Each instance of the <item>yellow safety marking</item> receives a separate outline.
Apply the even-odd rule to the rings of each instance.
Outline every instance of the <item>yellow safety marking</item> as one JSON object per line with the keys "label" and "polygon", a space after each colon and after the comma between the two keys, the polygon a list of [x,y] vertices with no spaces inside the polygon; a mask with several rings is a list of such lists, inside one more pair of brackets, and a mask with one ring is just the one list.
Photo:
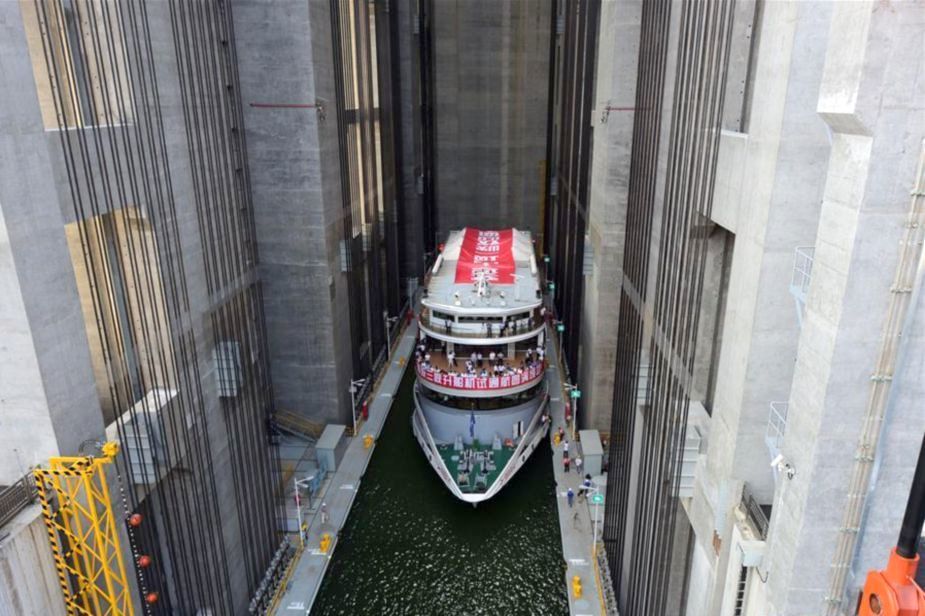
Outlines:
{"label": "yellow safety marking", "polygon": [[[117,444],[109,443],[103,446],[103,457],[55,457],[50,459],[48,469],[34,470],[44,520],[68,614],[78,614],[90,616],[131,616],[133,612],[115,517],[112,511],[111,499],[105,473],[105,465],[111,463],[118,450]],[[57,502],[57,512],[52,509],[51,491]]]}

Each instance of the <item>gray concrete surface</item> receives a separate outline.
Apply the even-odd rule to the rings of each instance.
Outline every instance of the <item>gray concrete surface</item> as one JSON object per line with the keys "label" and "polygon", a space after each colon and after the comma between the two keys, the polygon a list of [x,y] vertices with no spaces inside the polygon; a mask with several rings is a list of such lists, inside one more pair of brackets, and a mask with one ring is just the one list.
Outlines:
{"label": "gray concrete surface", "polygon": [[551,6],[545,2],[478,0],[466,2],[434,1],[434,14],[436,162],[436,188],[438,237],[443,239],[448,231],[468,226],[487,228],[517,227],[539,233],[541,224],[539,206],[543,185],[540,166],[546,155],[546,134]]}

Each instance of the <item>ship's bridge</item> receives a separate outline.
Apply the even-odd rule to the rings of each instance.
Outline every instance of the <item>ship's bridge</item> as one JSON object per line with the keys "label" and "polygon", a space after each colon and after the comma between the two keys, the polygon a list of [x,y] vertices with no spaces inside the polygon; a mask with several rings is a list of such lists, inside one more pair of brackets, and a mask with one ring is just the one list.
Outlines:
{"label": "ship's bridge", "polygon": [[492,231],[466,228],[451,233],[431,271],[425,294],[420,320],[421,329],[429,337],[462,344],[487,345],[515,343],[541,336],[545,327],[540,284],[530,232],[511,229]]}

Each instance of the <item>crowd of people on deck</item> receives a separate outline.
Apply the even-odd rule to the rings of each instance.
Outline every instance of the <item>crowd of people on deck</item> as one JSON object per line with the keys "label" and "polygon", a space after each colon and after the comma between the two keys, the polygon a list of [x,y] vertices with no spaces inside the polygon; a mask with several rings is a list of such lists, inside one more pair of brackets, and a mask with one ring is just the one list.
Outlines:
{"label": "crowd of people on deck", "polygon": [[433,364],[427,339],[422,337],[415,352],[416,363],[420,369],[439,375],[482,377],[499,377],[528,374],[535,374],[535,370],[544,366],[545,360],[545,349],[541,347],[531,348],[524,353],[519,362],[508,360],[502,350],[485,349],[487,354],[479,350],[473,350],[465,361],[458,359],[454,350],[445,351],[447,363],[446,368]]}

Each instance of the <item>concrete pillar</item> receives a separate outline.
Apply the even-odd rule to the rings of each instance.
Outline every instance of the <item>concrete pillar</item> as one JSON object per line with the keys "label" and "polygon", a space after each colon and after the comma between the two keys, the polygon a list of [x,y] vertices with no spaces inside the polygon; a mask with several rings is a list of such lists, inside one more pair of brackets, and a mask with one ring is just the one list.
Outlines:
{"label": "concrete pillar", "polygon": [[0,331],[4,332],[0,344],[0,484],[16,480],[27,466],[46,461],[49,454],[75,455],[83,440],[103,438],[103,422],[91,368],[86,333],[65,233],[63,210],[71,205],[57,190],[51,152],[58,153],[57,135],[46,133],[38,100],[19,2],[0,3],[0,91],[4,92],[4,102],[0,107]]}
{"label": "concrete pillar", "polygon": [[340,270],[340,243],[343,237],[338,130],[330,3],[322,0],[265,3],[248,0],[234,0],[234,15],[249,161],[272,378],[276,407],[318,421],[347,421],[349,417],[349,382],[351,367],[346,279]]}
{"label": "concrete pillar", "polygon": [[582,306],[581,350],[582,425],[606,433],[610,430],[615,374],[615,357],[620,309],[620,292],[634,114],[641,15],[641,3],[637,0],[607,0],[601,5],[594,103],[590,182],[587,231],[593,256],[592,274],[585,276]]}
{"label": "concrete pillar", "polygon": [[[832,131],[832,152],[829,162],[808,301],[796,365],[783,453],[796,472],[792,480],[783,480],[776,493],[770,541],[770,599],[778,614],[821,613],[828,606],[835,548],[840,535],[864,419],[869,412],[870,377],[876,372],[903,233],[925,130],[925,99],[919,86],[925,78],[925,59],[912,41],[921,41],[925,14],[915,3],[895,3],[888,8],[874,2],[835,4],[817,109]],[[914,332],[897,367],[872,486],[883,504],[872,501],[866,521],[859,532],[865,558],[882,567],[895,540],[925,420],[920,403],[925,389],[914,358],[925,351],[921,336]],[[845,607],[853,602],[860,579],[847,587]],[[839,563],[859,570],[865,563]]]}

